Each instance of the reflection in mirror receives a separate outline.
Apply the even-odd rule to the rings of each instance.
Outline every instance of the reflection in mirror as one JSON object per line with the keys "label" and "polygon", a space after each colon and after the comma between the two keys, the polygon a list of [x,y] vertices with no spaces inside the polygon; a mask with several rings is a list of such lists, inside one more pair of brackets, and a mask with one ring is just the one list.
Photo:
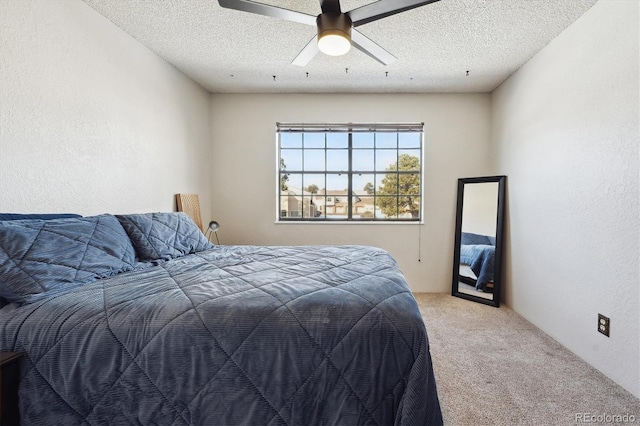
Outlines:
{"label": "reflection in mirror", "polygon": [[485,177],[458,179],[458,200],[456,220],[456,230],[454,252],[454,263],[452,289],[452,295],[499,307],[502,248],[502,231],[505,185],[506,176]]}

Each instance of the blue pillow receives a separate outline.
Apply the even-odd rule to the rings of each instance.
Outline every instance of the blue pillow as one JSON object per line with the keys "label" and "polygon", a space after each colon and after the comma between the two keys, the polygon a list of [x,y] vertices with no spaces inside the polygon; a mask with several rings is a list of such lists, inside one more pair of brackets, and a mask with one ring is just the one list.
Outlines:
{"label": "blue pillow", "polygon": [[213,246],[186,213],[178,212],[176,213],[156,213],[121,215],[116,216],[129,236],[134,247],[139,261],[168,260],[209,249]]}
{"label": "blue pillow", "polygon": [[117,219],[111,215],[101,215],[92,217],[45,220],[20,220],[0,222],[0,295],[10,302],[27,303],[35,301],[47,296],[58,294],[87,283],[133,269],[135,265],[135,252],[127,235]]}
{"label": "blue pillow", "polygon": [[[0,213],[0,221],[18,220],[31,219],[39,219],[48,220],[60,218],[78,218],[83,216],[76,214],[65,213],[59,214],[28,214],[6,213]],[[0,308],[8,304],[7,300],[0,296]]]}
{"label": "blue pillow", "polygon": [[461,245],[491,245],[495,246],[495,237],[491,236],[477,234],[465,232],[462,232],[461,239]]}

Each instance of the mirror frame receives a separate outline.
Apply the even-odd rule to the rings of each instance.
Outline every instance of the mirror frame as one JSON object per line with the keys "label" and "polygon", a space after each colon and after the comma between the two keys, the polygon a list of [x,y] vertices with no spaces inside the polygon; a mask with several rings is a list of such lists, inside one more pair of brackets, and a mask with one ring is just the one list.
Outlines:
{"label": "mirror frame", "polygon": [[[456,222],[453,265],[452,284],[452,288],[451,295],[465,299],[497,307],[499,307],[501,294],[503,250],[505,198],[506,175],[495,176],[464,178],[458,179]],[[493,183],[498,182],[497,206],[495,258],[494,261],[494,277],[493,298],[489,299],[465,293],[459,291],[458,286],[459,282],[460,252],[463,211],[464,189],[466,184],[483,183]]]}

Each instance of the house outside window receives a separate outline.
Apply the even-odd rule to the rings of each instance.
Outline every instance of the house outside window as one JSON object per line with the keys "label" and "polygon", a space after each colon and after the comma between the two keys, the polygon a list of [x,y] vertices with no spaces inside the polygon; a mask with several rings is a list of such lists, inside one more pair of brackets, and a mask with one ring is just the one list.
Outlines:
{"label": "house outside window", "polygon": [[278,222],[297,221],[419,222],[422,218],[423,163],[423,123],[404,123],[380,124],[358,123],[316,124],[277,123],[278,181]]}

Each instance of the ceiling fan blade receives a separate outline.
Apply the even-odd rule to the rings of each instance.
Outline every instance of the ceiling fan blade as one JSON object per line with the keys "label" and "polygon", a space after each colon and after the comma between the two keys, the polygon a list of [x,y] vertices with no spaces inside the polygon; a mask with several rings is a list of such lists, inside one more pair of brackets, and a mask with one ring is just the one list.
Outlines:
{"label": "ceiling fan blade", "polygon": [[352,33],[351,37],[353,46],[354,46],[374,59],[384,65],[389,65],[394,62],[397,58],[390,53],[355,29],[352,29]]}
{"label": "ceiling fan blade", "polygon": [[247,0],[217,0],[221,7],[231,9],[267,16],[278,18],[289,21],[301,23],[309,25],[316,26],[316,17],[299,12]]}
{"label": "ceiling fan blade", "polygon": [[322,8],[322,13],[331,13],[340,14],[341,12],[340,4],[339,0],[320,0],[321,10]]}
{"label": "ceiling fan blade", "polygon": [[306,66],[315,56],[319,51],[317,44],[317,34],[300,52],[292,62],[292,65],[301,66]]}
{"label": "ceiling fan blade", "polygon": [[354,27],[378,20],[389,16],[416,8],[425,5],[438,1],[440,0],[381,0],[374,2],[352,10],[346,13],[351,19]]}

